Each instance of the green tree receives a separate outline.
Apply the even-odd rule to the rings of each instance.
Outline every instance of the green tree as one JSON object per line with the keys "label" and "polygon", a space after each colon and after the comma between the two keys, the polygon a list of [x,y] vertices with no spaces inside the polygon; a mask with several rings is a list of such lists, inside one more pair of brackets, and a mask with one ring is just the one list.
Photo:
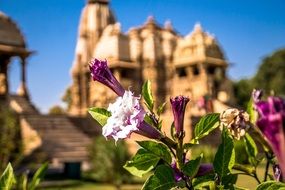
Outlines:
{"label": "green tree", "polygon": [[90,153],[92,164],[92,175],[97,181],[104,182],[112,183],[118,187],[119,187],[122,182],[128,182],[131,176],[123,167],[126,161],[130,159],[130,156],[128,152],[128,149],[124,141],[120,141],[115,144],[114,141],[107,141],[103,136],[99,136],[94,138],[92,146],[90,148]]}
{"label": "green tree", "polygon": [[56,106],[52,106],[49,110],[49,114],[51,115],[54,115],[65,114],[65,109],[58,105],[54,105]]}
{"label": "green tree", "polygon": [[22,144],[20,136],[20,127],[19,120],[17,116],[12,110],[6,108],[9,106],[3,106],[7,104],[2,104],[0,107],[0,172],[3,171],[9,162],[12,162],[13,164],[14,165],[18,163],[22,157],[21,156],[22,148]]}
{"label": "green tree", "polygon": [[247,105],[248,100],[249,102],[251,92],[252,92],[253,87],[251,79],[242,79],[238,81],[233,83],[234,93],[236,99],[236,103],[244,109],[246,109]]}
{"label": "green tree", "polygon": [[273,54],[266,57],[265,57],[260,65],[256,74],[253,78],[253,84],[254,88],[262,89],[264,90],[266,94],[270,94],[273,91],[275,95],[285,95],[285,84],[284,80],[285,72],[285,49],[281,49],[279,50],[273,53]]}
{"label": "green tree", "polygon": [[65,91],[65,92],[61,99],[66,105],[67,106],[67,110],[69,110],[72,102],[72,98],[71,94],[72,96],[71,92],[72,94],[71,90],[71,86],[69,86]]}
{"label": "green tree", "polygon": [[251,93],[253,89],[263,89],[266,95],[272,95],[273,92],[275,95],[284,96],[285,94],[285,84],[284,80],[285,72],[285,49],[281,49],[274,52],[270,55],[264,58],[258,68],[256,74],[252,78],[246,79],[242,79],[234,83],[234,93],[236,98],[237,104],[245,109],[250,97]]}

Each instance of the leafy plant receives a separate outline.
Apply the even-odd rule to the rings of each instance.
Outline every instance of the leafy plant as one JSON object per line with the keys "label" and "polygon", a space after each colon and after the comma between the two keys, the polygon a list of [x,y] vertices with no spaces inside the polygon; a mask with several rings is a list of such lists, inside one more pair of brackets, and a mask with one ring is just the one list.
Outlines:
{"label": "leafy plant", "polygon": [[9,163],[6,168],[1,177],[0,178],[0,189],[7,190],[13,189],[16,185],[17,188],[15,189],[24,190],[35,190],[38,186],[40,182],[43,178],[45,174],[48,167],[48,164],[46,163],[41,166],[35,173],[32,178],[30,182],[28,180],[27,174],[23,174],[19,180],[17,180],[12,167],[10,163]]}
{"label": "leafy plant", "polygon": [[[124,90],[111,73],[107,65],[107,61],[102,61],[95,59],[90,66],[93,78],[108,86],[119,96],[114,104],[109,105],[108,111],[103,108],[93,108],[88,111],[96,121],[102,125],[103,135],[107,138],[122,139],[129,137],[132,132],[150,138],[150,140],[137,142],[140,148],[130,161],[125,164],[124,168],[134,175],[140,177],[150,174],[142,188],[143,190],[154,189],[177,189],[181,188],[192,189],[244,189],[236,186],[238,175],[246,175],[255,179],[259,185],[256,189],[277,188],[284,188],[284,183],[276,181],[281,181],[285,179],[281,174],[285,171],[284,151],[285,141],[284,127],[285,115],[285,100],[271,96],[267,101],[260,101],[260,92],[255,91],[248,107],[249,113],[234,108],[230,108],[220,113],[214,113],[208,114],[202,117],[195,127],[193,138],[188,142],[184,142],[185,133],[183,124],[186,105],[189,100],[189,97],[178,96],[170,100],[174,121],[171,127],[171,137],[166,136],[161,130],[161,121],[160,114],[163,110],[162,106],[158,106],[158,110],[152,95],[150,81],[145,82],[142,89],[142,97],[147,108],[147,111],[141,108],[137,98],[132,92]],[[215,154],[214,159],[212,164],[206,163],[202,163],[203,158],[203,154],[196,156],[187,156],[187,153],[196,147],[200,146],[199,141],[211,133],[214,130],[221,130],[221,142]],[[266,161],[266,166],[263,180],[257,175],[256,170],[260,163],[259,154],[263,154]],[[239,161],[240,149],[246,156],[246,161]],[[270,176],[268,172],[271,164],[274,168],[274,176]],[[261,145],[260,153],[257,144]],[[273,159],[275,154],[278,162]],[[279,142],[274,138],[279,138]],[[250,128],[251,133],[247,132]],[[277,179],[274,181],[267,180]]]}

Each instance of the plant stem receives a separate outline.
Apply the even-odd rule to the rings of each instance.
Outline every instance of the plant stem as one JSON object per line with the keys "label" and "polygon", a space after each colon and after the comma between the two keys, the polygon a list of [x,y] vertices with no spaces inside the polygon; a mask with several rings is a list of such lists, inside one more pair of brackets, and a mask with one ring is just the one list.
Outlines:
{"label": "plant stem", "polygon": [[266,154],[267,159],[265,171],[264,176],[264,181],[263,179],[264,183],[267,179],[269,167],[270,161],[268,155]]}
{"label": "plant stem", "polygon": [[254,173],[253,176],[257,181],[260,185],[261,182],[258,177],[256,173]]}
{"label": "plant stem", "polygon": [[244,166],[240,164],[235,164],[233,167],[233,169],[244,172],[244,174],[252,177],[256,179],[256,181],[260,184],[261,182],[256,173],[256,169],[252,168],[249,168]]}
{"label": "plant stem", "polygon": [[161,138],[160,141],[167,145],[167,146],[172,148],[175,149],[177,148],[177,142],[176,144],[173,140],[166,136],[165,136]]}

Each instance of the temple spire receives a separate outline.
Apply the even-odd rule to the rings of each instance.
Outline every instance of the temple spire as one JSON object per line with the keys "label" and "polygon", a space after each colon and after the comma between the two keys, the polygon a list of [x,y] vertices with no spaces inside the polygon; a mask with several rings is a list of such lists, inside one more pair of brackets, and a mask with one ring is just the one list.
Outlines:
{"label": "temple spire", "polygon": [[87,3],[90,4],[95,3],[99,3],[108,4],[109,2],[109,0],[87,0]]}

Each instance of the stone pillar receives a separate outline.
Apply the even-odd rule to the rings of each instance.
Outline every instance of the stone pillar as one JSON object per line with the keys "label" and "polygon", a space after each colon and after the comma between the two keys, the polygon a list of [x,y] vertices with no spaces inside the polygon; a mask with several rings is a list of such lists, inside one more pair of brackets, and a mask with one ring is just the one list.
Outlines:
{"label": "stone pillar", "polygon": [[28,98],[29,94],[28,96],[28,92],[26,84],[26,58],[21,58],[21,82],[19,87],[17,91],[17,94],[21,96],[23,96]]}
{"label": "stone pillar", "polygon": [[9,92],[8,79],[8,74],[7,70],[8,70],[9,57],[3,57],[5,56],[1,57],[0,55],[0,96],[7,96]]}

